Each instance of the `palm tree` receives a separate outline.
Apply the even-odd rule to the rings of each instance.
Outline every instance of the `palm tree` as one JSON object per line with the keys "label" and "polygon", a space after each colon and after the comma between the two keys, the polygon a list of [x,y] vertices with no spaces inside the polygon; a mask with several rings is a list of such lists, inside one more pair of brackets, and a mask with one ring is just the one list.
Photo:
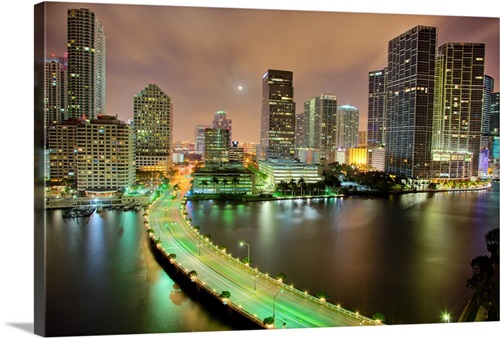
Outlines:
{"label": "palm tree", "polygon": [[231,182],[233,186],[237,186],[240,182],[238,177],[233,177],[231,181]]}
{"label": "palm tree", "polygon": [[224,188],[223,191],[224,193],[226,189],[225,189],[227,184],[230,182],[225,178],[224,179],[223,177],[222,182]]}
{"label": "palm tree", "polygon": [[298,181],[298,185],[300,186],[301,190],[301,195],[303,195],[303,188],[304,188],[306,183],[303,177],[301,177]]}
{"label": "palm tree", "polygon": [[277,189],[281,190],[281,194],[284,196],[285,195],[285,191],[286,191],[288,187],[288,183],[284,182],[286,181],[281,181],[281,182],[277,184]]}
{"label": "palm tree", "polygon": [[217,177],[213,177],[212,180],[212,182],[214,186],[214,193],[216,193],[216,186],[219,182],[219,179]]}
{"label": "palm tree", "polygon": [[204,187],[208,186],[208,182],[207,180],[203,180],[200,182],[200,186],[202,187],[202,195],[204,192]]}

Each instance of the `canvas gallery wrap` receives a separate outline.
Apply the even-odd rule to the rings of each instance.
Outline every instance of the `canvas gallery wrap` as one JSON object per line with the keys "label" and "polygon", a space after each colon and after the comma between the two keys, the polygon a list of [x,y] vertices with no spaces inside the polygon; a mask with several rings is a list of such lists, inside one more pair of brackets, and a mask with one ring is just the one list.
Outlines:
{"label": "canvas gallery wrap", "polygon": [[462,323],[498,321],[499,140],[499,18],[239,8],[193,7],[134,4],[44,2],[35,4],[35,333],[44,336],[67,336],[199,332],[302,332],[330,328],[329,335],[354,326],[369,336],[409,324],[435,324],[436,330]]}

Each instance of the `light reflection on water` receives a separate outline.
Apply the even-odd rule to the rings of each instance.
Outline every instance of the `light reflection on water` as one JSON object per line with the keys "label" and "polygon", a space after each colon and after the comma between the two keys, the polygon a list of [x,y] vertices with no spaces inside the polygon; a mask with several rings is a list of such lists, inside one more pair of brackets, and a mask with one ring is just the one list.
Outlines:
{"label": "light reflection on water", "polygon": [[241,258],[246,255],[238,247],[238,241],[244,240],[251,245],[253,263],[262,271],[274,275],[283,272],[288,276],[286,282],[300,289],[312,292],[327,291],[334,303],[339,302],[351,310],[357,310],[369,317],[378,312],[384,313],[388,323],[429,323],[440,322],[440,312],[445,309],[459,317],[471,291],[464,286],[471,273],[470,262],[474,257],[487,253],[484,241],[485,233],[498,225],[498,183],[492,191],[457,193],[427,193],[392,196],[387,199],[369,199],[361,198],[292,200],[245,204],[245,214],[236,213],[241,204],[212,201],[189,202],[189,210],[194,225],[199,225],[202,233],[210,233],[215,243],[227,246],[228,251]]}
{"label": "light reflection on water", "polygon": [[219,331],[233,329],[228,324],[222,323],[199,304],[192,301],[174,283],[156,262],[145,241],[145,231],[141,224],[142,213],[110,211],[95,212],[87,223],[77,219],[63,219],[60,210],[48,210],[47,215],[46,235],[47,257],[47,321],[48,335],[90,335],[177,332]]}

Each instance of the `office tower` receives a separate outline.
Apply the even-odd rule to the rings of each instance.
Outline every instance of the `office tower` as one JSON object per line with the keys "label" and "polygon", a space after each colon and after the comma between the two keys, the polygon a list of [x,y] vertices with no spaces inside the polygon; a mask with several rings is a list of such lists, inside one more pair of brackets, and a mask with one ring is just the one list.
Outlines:
{"label": "office tower", "polygon": [[448,177],[464,178],[468,176],[478,176],[479,161],[483,128],[484,68],[485,45],[481,43],[449,43],[441,45],[438,50],[436,69],[435,110],[434,114],[432,143],[433,151],[445,151],[456,154],[455,159],[461,153],[464,161],[471,161],[471,167],[469,175],[460,171],[464,164],[458,164],[458,169],[452,169],[454,164],[450,163],[452,170]]}
{"label": "office tower", "polygon": [[383,145],[385,144],[386,120],[386,91],[387,67],[382,70],[378,70],[369,72],[368,104],[368,115],[367,146],[371,148],[372,147]]}
{"label": "office tower", "polygon": [[390,173],[405,176],[411,178],[428,178],[430,174],[432,125],[434,90],[435,58],[437,34],[435,27],[417,26],[389,41],[388,50],[387,82],[386,127],[386,171]]}
{"label": "office tower", "polygon": [[304,134],[304,112],[300,113],[296,113],[295,131],[295,147],[296,149],[301,148],[306,148],[306,144]]}
{"label": "office tower", "polygon": [[134,96],[134,111],[133,115],[134,121],[135,151],[136,164],[137,170],[144,171],[151,171],[162,172],[165,176],[171,164],[173,117],[173,100],[168,96],[155,84],[149,84],[141,91]]}
{"label": "office tower", "polygon": [[205,166],[216,166],[221,167],[229,162],[229,130],[225,129],[215,128],[206,128],[205,131],[205,147],[204,158]]}
{"label": "office tower", "polygon": [[294,159],[295,132],[295,109],[293,79],[293,72],[290,71],[276,70],[269,69],[263,76],[263,82],[261,120],[261,134],[260,141],[264,158]]}
{"label": "office tower", "polygon": [[109,194],[128,187],[135,182],[135,168],[133,148],[133,135],[131,127],[112,116],[101,115],[96,119],[89,119],[78,118],[63,121],[50,127],[49,134],[49,140],[51,175],[51,181],[63,184],[75,185],[79,193],[86,194]]}
{"label": "office tower", "polygon": [[[490,131],[490,120],[491,98],[491,94],[494,89],[494,79],[490,76],[484,74],[484,85],[483,112],[482,135],[488,135]],[[484,64],[484,58],[483,61]]]}
{"label": "office tower", "polygon": [[106,83],[105,68],[105,61],[106,53],[104,29],[94,12],[87,9],[68,9],[67,14],[68,82],[68,109],[66,118],[76,118],[81,117],[94,118],[100,114],[105,114],[105,87]]}
{"label": "office tower", "polygon": [[337,131],[337,100],[334,95],[322,93],[318,96],[305,101],[302,125],[302,135],[304,148],[309,148],[317,150],[320,157],[325,159],[327,163],[334,162],[334,153],[336,145]]}
{"label": "office tower", "polygon": [[205,129],[212,127],[209,125],[197,125],[195,128],[195,153],[198,154],[203,155],[205,147]]}
{"label": "office tower", "polygon": [[492,94],[491,92],[490,105],[490,129],[489,134],[495,136],[499,136],[499,121],[500,99],[500,93],[498,92],[493,92]]}
{"label": "office tower", "polygon": [[44,67],[45,74],[44,95],[45,126],[46,128],[53,124],[60,123],[64,118],[67,105],[67,56],[60,57],[52,55],[46,57]]}
{"label": "office tower", "polygon": [[357,147],[358,143],[359,129],[359,112],[357,108],[349,105],[338,106],[337,111],[336,127],[337,131],[336,144],[337,149],[345,149]]}
{"label": "office tower", "polygon": [[228,130],[229,138],[228,146],[232,145],[231,144],[232,134],[232,121],[231,119],[227,119],[225,111],[217,111],[214,115],[214,119],[212,122],[212,128],[219,129],[224,129]]}

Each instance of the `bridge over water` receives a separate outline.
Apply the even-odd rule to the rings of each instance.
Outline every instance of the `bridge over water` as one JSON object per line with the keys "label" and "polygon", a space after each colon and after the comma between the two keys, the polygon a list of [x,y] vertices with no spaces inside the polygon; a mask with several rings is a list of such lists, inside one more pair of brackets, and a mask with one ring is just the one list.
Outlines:
{"label": "bridge over water", "polygon": [[[175,254],[175,264],[187,272],[194,270],[197,275],[193,280],[204,288],[208,288],[215,294],[219,294],[223,291],[229,291],[231,295],[228,301],[232,306],[240,309],[255,321],[262,324],[265,318],[274,318],[274,328],[303,328],[372,325],[383,325],[378,321],[373,320],[309,294],[257,270],[258,269],[243,263],[218,247],[200,234],[191,225],[184,208],[185,198],[183,198],[189,187],[189,182],[185,181],[180,183],[181,191],[173,200],[171,196],[164,196],[157,200],[145,214],[145,224],[155,232],[150,234],[160,241],[159,246],[161,250],[167,254]],[[317,278],[322,278],[318,273]]]}

